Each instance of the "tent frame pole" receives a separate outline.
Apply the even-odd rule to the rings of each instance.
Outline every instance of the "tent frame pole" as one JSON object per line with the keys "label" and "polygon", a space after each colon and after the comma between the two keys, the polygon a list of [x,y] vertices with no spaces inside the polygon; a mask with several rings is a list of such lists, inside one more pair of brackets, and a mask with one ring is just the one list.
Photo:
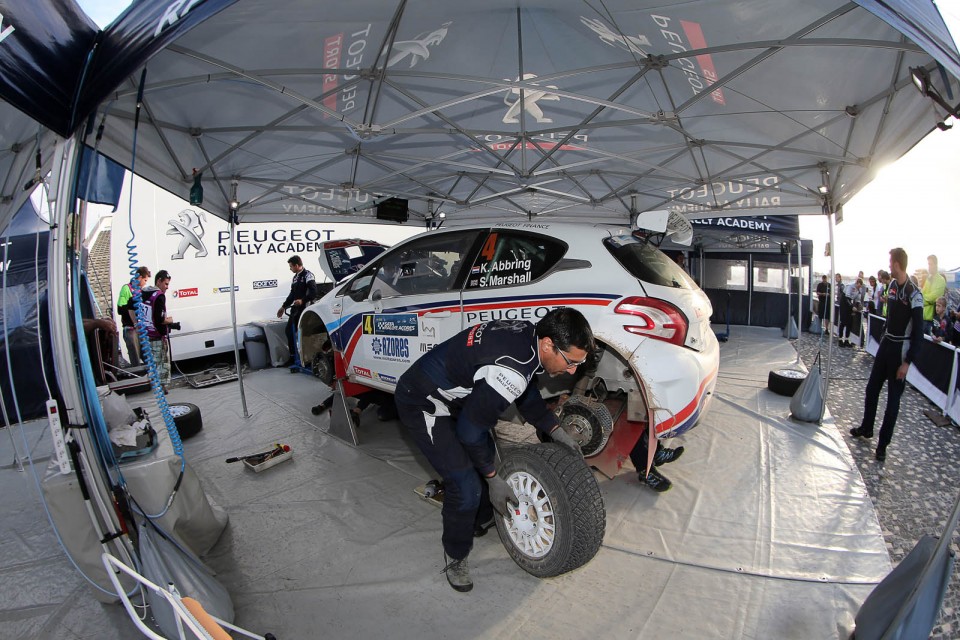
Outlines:
{"label": "tent frame pole", "polygon": [[229,266],[230,278],[229,282],[230,290],[230,300],[232,335],[233,335],[233,348],[238,379],[241,402],[244,418],[250,418],[247,406],[244,388],[242,366],[240,360],[237,333],[235,272],[235,228],[237,216],[236,210],[231,209],[229,213],[230,227],[230,239]]}

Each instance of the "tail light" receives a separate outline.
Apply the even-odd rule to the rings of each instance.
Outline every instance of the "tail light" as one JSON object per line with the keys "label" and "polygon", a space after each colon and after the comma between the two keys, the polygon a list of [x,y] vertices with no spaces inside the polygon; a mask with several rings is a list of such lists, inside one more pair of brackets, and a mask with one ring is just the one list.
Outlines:
{"label": "tail light", "polygon": [[631,324],[624,324],[624,329],[631,333],[660,340],[680,346],[684,345],[688,329],[688,323],[683,313],[675,306],[663,300],[652,298],[635,296],[624,299],[614,309],[615,313],[631,316]]}

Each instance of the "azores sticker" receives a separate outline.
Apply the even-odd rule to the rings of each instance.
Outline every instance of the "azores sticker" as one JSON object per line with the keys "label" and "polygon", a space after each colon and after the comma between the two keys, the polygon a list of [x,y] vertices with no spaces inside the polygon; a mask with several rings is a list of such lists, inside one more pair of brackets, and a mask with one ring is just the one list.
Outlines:
{"label": "azores sticker", "polygon": [[405,338],[391,337],[375,337],[371,342],[371,351],[374,359],[398,362],[410,362],[410,357],[409,340]]}

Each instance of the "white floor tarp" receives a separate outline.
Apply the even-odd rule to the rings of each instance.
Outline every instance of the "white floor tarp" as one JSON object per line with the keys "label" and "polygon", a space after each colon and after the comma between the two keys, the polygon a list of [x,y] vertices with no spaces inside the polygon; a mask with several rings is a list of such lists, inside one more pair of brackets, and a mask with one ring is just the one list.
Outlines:
{"label": "white floor tarp", "polygon": [[[312,416],[309,409],[327,394],[315,379],[278,370],[261,371],[244,378],[252,418],[243,420],[236,383],[201,390],[175,389],[170,396],[202,407],[204,431],[185,443],[187,456],[212,500],[229,512],[230,523],[207,560],[234,597],[238,625],[282,638],[337,637],[444,638],[448,637],[563,638],[594,636],[642,638],[847,638],[858,606],[891,567],[875,513],[844,442],[829,419],[822,428],[787,420],[788,400],[766,390],[766,371],[795,360],[795,353],[777,331],[734,327],[730,341],[724,344],[716,399],[700,426],[675,443],[687,447],[683,458],[660,469],[675,482],[672,491],[658,495],[641,486],[628,467],[615,480],[600,480],[608,515],[605,545],[587,566],[558,578],[541,580],[524,573],[508,556],[494,533],[478,539],[470,560],[476,588],[467,595],[452,591],[441,572],[440,510],[417,497],[412,489],[432,475],[397,422],[378,422],[373,407],[364,413],[356,448],[327,435],[328,415]],[[292,446],[295,459],[258,474],[223,459],[270,448],[277,441]],[[0,625],[49,630],[70,628],[66,621],[45,625],[25,608],[0,614]],[[132,637],[132,627],[112,633],[100,627],[96,638]],[[67,569],[59,579],[80,581]]]}

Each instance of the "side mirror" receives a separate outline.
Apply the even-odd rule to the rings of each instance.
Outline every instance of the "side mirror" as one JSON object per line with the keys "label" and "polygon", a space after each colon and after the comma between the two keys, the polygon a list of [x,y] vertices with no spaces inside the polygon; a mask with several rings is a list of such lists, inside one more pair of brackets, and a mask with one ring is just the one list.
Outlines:
{"label": "side mirror", "polygon": [[382,295],[381,290],[377,289],[375,290],[374,290],[371,296],[371,300],[374,302],[378,302],[382,299]]}

